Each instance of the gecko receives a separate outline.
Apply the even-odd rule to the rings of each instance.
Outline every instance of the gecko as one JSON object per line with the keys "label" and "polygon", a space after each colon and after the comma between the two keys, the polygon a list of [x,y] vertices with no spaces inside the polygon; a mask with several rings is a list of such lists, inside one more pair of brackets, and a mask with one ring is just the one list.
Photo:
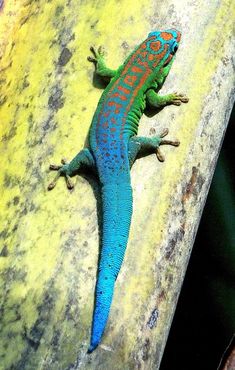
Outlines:
{"label": "gecko", "polygon": [[146,107],[161,108],[169,104],[178,105],[189,102],[187,96],[176,92],[162,96],[158,94],[170,70],[181,39],[181,32],[175,29],[169,29],[164,31],[156,31],[150,32],[145,40],[139,45],[134,50],[117,70],[108,68],[105,61],[104,49],[91,47],[92,56],[87,57],[89,61],[95,64],[95,72],[108,83],[100,99],[93,117],[89,133],[88,145],[83,149],[68,163],[63,159],[61,165],[50,165],[50,169],[57,171],[56,178],[48,185],[48,190],[53,190],[60,175],[65,177],[68,189],[72,189],[74,185],[71,179],[82,167],[87,167],[98,173],[102,203],[102,225],[101,248],[96,285],[90,344],[88,353],[92,352],[100,343],[107,323],[113,296],[115,283],[121,267],[127,245],[131,221],[133,199],[130,175],[130,170],[134,162],[143,152],[156,153],[158,160],[163,161],[164,157],[159,148],[162,145],[169,145],[178,146],[180,142],[163,139],[169,133],[167,128],[159,136],[149,137],[137,136],[139,121]]}

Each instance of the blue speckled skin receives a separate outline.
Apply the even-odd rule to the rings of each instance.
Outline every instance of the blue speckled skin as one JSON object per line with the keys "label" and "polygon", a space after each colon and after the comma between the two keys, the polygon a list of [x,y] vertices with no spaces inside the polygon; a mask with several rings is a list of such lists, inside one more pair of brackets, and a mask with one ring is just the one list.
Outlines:
{"label": "blue speckled skin", "polygon": [[112,300],[115,282],[122,264],[128,239],[132,213],[132,191],[130,177],[130,168],[141,150],[146,150],[157,153],[159,159],[164,160],[158,148],[162,144],[179,145],[179,143],[161,139],[166,135],[166,131],[160,137],[146,138],[136,136],[140,119],[147,104],[156,108],[171,104],[179,105],[189,100],[184,95],[175,93],[163,96],[157,94],[170,70],[181,36],[180,31],[173,30],[151,32],[145,41],[141,43],[119,68],[116,72],[106,67],[101,50],[90,49],[95,56],[88,59],[96,64],[96,73],[110,81],[100,99],[92,121],[89,137],[89,148],[84,149],[68,164],[63,162],[63,166],[51,166],[51,169],[59,170],[55,180],[49,185],[49,189],[53,188],[58,177],[62,175],[66,177],[67,185],[70,189],[72,185],[70,178],[83,165],[92,167],[97,171],[100,182],[103,208],[102,245],[99,263],[92,328],[91,340],[88,352],[92,352],[100,342],[107,322]]}

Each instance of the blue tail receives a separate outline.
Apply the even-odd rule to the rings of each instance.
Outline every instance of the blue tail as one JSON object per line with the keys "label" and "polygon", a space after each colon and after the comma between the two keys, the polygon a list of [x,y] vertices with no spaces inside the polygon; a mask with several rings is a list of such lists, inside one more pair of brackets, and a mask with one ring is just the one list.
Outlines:
{"label": "blue tail", "polygon": [[132,213],[132,191],[130,183],[113,183],[102,186],[103,215],[103,224],[102,245],[96,289],[95,306],[93,317],[91,340],[90,346],[88,350],[89,353],[93,351],[99,344],[107,322],[112,301],[115,281],[116,279],[122,264],[128,239]]}

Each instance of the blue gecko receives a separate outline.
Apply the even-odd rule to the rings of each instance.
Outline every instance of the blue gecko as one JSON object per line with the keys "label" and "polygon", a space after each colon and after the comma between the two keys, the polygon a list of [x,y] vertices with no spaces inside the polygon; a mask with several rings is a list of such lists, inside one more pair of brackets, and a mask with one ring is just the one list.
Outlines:
{"label": "blue gecko", "polygon": [[155,153],[160,161],[164,159],[158,147],[163,144],[178,146],[180,142],[162,139],[169,131],[165,130],[160,136],[149,138],[136,136],[140,119],[147,105],[158,109],[169,104],[179,105],[188,102],[188,98],[182,94],[175,93],[162,96],[158,95],[158,91],[162,86],[172,65],[182,34],[174,28],[169,30],[151,32],[146,39],[134,50],[117,70],[113,70],[107,67],[104,60],[104,53],[100,47],[97,52],[92,46],[93,57],[88,57],[89,61],[94,62],[96,66],[96,73],[100,76],[109,81],[101,97],[93,117],[89,135],[89,147],[80,151],[70,163],[62,162],[61,166],[51,165],[50,169],[58,171],[55,180],[48,186],[49,190],[53,189],[57,180],[61,175],[65,177],[68,189],[73,187],[71,176],[77,173],[82,166],[93,168],[98,174],[100,185],[103,209],[102,240],[101,252],[98,269],[98,276],[96,286],[95,299],[90,346],[88,352],[92,352],[99,344],[107,323],[113,295],[115,282],[121,267],[127,245],[132,213],[132,191],[130,175],[130,169],[136,159],[142,152]]}

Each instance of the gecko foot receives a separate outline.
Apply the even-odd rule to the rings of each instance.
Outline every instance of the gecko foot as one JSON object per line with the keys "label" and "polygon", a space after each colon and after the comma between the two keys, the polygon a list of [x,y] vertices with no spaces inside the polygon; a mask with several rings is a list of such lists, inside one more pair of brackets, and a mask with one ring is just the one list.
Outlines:
{"label": "gecko foot", "polygon": [[181,103],[188,103],[189,99],[186,95],[185,95],[177,92],[173,92],[175,93],[169,94],[169,97],[167,103],[168,104],[178,105],[177,106],[181,105]]}
{"label": "gecko foot", "polygon": [[105,53],[104,50],[105,49],[101,46],[100,45],[97,51],[92,45],[90,48],[91,53],[92,51],[93,56],[89,56],[87,57],[88,61],[95,63],[97,63],[99,59],[103,58]]}
{"label": "gecko foot", "polygon": [[167,129],[168,128],[164,129],[160,135],[160,139],[159,145],[156,149],[156,153],[157,157],[160,162],[164,162],[165,159],[164,156],[159,148],[160,145],[166,145],[179,146],[180,144],[181,143],[177,140],[174,141],[170,140],[162,140],[167,134],[168,136],[169,130]]}
{"label": "gecko foot", "polygon": [[61,165],[57,165],[51,164],[49,167],[49,169],[54,171],[58,171],[54,179],[48,186],[48,190],[52,190],[56,185],[57,181],[58,180],[60,176],[64,176],[66,181],[67,188],[70,190],[74,188],[74,185],[69,175],[68,174],[68,164],[65,159],[62,159],[61,161]]}

